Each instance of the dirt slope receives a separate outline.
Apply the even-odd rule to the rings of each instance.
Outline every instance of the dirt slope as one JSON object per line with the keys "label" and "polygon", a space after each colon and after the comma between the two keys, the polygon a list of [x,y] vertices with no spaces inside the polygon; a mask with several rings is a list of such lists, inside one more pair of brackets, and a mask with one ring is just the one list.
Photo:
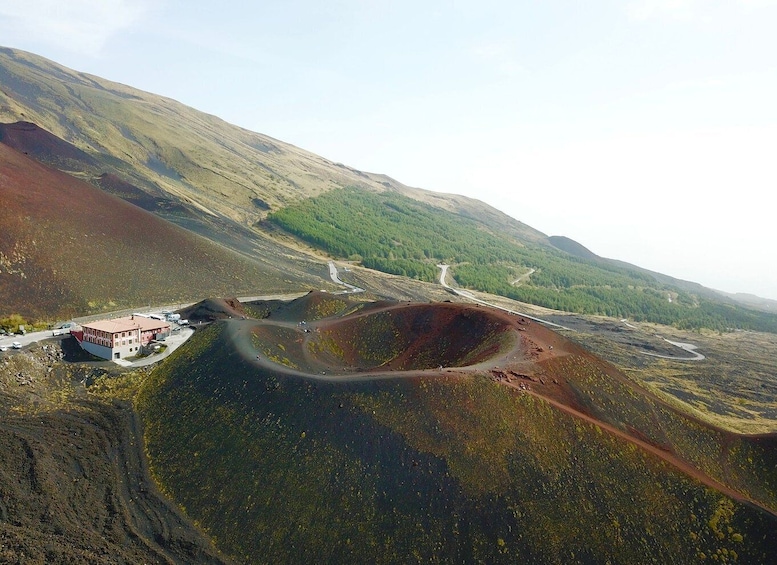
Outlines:
{"label": "dirt slope", "polygon": [[64,351],[57,340],[42,345],[14,353],[0,353],[0,563],[51,564],[55,563],[178,564],[199,563],[213,565],[228,562],[157,489],[150,479],[143,449],[141,424],[130,403],[118,401],[111,403],[87,398],[78,379],[91,379],[107,370],[98,365],[74,361],[71,357],[79,354],[67,340]]}
{"label": "dirt slope", "polygon": [[[155,301],[183,301],[205,295],[239,292],[251,293],[263,287],[271,291],[288,290],[287,274],[268,262],[250,259],[186,231],[112,195],[37,162],[0,142],[0,227],[0,295],[4,296],[0,316],[17,312],[31,318],[61,317],[123,306],[132,307]],[[298,285],[306,277],[301,273]]]}

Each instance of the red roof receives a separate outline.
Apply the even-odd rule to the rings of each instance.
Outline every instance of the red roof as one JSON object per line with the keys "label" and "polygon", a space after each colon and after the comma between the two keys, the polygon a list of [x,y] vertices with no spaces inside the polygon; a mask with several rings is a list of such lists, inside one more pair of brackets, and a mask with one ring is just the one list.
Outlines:
{"label": "red roof", "polygon": [[170,328],[170,324],[164,321],[138,316],[125,317],[106,320],[102,320],[81,324],[82,328],[87,328],[112,334],[139,329],[143,332],[153,331],[158,332],[165,331]]}

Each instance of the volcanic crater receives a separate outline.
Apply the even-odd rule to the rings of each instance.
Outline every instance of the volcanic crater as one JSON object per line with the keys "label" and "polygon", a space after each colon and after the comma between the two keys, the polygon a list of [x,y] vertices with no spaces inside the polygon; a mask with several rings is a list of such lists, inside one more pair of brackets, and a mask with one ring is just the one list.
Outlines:
{"label": "volcanic crater", "polygon": [[346,314],[309,321],[298,316],[269,315],[266,319],[241,321],[234,334],[244,354],[252,355],[258,363],[275,365],[297,373],[332,376],[433,370],[446,368],[492,367],[509,357],[514,359],[525,354],[518,330],[519,321],[514,317],[483,308],[458,304],[377,303],[356,307]]}
{"label": "volcanic crater", "polygon": [[[180,312],[198,328],[193,337],[145,380],[136,398],[152,472],[167,493],[219,540],[219,548],[243,562],[487,562],[491,563],[638,562],[649,550],[657,562],[688,563],[704,555],[737,553],[743,562],[771,562],[775,538],[773,480],[761,471],[774,468],[773,439],[732,435],[677,410],[571,340],[523,316],[461,303],[356,302],[343,295],[313,292],[290,302],[210,300]],[[571,552],[591,558],[570,559]]]}

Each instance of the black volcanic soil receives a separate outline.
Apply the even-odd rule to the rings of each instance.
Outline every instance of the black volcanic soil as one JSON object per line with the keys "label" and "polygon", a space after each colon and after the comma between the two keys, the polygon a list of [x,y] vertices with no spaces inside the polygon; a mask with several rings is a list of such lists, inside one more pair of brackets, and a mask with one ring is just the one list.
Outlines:
{"label": "black volcanic soil", "polygon": [[79,410],[44,414],[36,417],[6,416],[0,424],[0,527],[0,563],[223,563],[209,544],[159,492],[149,478],[140,448],[142,436],[137,416],[129,405],[119,404],[110,407],[95,403],[85,403]]}
{"label": "black volcanic soil", "polygon": [[96,160],[82,150],[32,123],[28,122],[18,122],[14,123],[0,123],[0,142],[52,166],[69,170],[78,171],[92,170],[98,166]]}
{"label": "black volcanic soil", "polygon": [[201,301],[194,305],[180,311],[181,317],[188,320],[193,323],[211,322],[218,319],[239,318],[245,318],[246,314],[245,307],[235,298],[226,298],[224,299],[208,299]]}
{"label": "black volcanic soil", "polygon": [[89,379],[113,369],[102,369],[97,365],[66,362],[68,355],[55,339],[42,346],[35,345],[20,352],[0,352],[0,563],[47,564],[51,563],[184,564],[193,563],[212,564],[227,563],[196,528],[159,492],[149,476],[142,440],[142,425],[131,404],[125,401],[99,401],[88,398],[78,380]]}
{"label": "black volcanic soil", "polygon": [[[463,304],[358,303],[323,293],[312,293],[291,303],[242,304],[233,298],[202,301],[183,312],[192,319],[225,323],[232,340],[220,348],[235,348],[250,364],[282,374],[329,381],[413,377],[454,379],[459,375],[483,373],[517,393],[539,397],[560,411],[599,427],[604,433],[625,440],[707,486],[739,501],[750,502],[774,516],[774,508],[760,500],[704,471],[671,443],[634,423],[623,425],[614,411],[608,413],[581,393],[585,379],[564,365],[565,359],[574,359],[575,367],[603,363],[578,345],[533,321],[493,309]],[[15,401],[55,377],[59,351],[55,346],[44,355],[41,351],[5,352],[0,359],[0,431],[0,563],[228,563],[190,522],[161,494],[149,476],[144,450],[142,425],[130,402],[110,402],[74,397],[59,408]],[[774,451],[775,436],[741,437],[696,421],[707,433],[720,436],[721,460],[730,456],[726,450],[742,450],[746,456]],[[611,366],[606,372],[608,381],[670,410],[648,392],[638,389]],[[18,367],[26,355],[33,366],[47,357],[54,373],[41,369],[31,377]],[[608,402],[617,396],[603,387],[602,392]],[[251,312],[263,312],[264,319],[250,319]],[[768,477],[760,483],[771,489]]]}
{"label": "black volcanic soil", "polygon": [[[263,319],[236,319],[232,305],[211,300],[206,311],[221,310],[214,322],[194,334],[190,352],[181,351],[143,384],[136,405],[148,423],[146,439],[154,473],[169,492],[241,562],[310,562],[314,555],[335,562],[376,562],[372,539],[390,549],[385,562],[427,561],[437,547],[445,562],[476,562],[460,557],[494,535],[483,547],[514,544],[509,555],[485,549],[483,562],[606,562],[632,563],[651,553],[662,562],[690,562],[704,552],[735,549],[747,561],[761,562],[770,555],[775,519],[773,438],[744,437],[726,433],[674,409],[577,344],[531,320],[486,307],[451,303],[356,303],[343,296],[312,293],[293,302],[246,305],[246,311],[263,311]],[[558,527],[564,542],[556,549],[547,537]],[[716,529],[721,515],[738,517],[723,529]],[[348,542],[363,534],[356,548]],[[573,529],[576,518],[588,522]]]}

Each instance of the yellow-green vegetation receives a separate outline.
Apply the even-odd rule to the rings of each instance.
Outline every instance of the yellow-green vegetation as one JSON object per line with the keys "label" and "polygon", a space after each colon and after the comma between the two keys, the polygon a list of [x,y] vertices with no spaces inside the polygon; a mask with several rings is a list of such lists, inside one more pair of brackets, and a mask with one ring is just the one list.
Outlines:
{"label": "yellow-green vegetation", "polygon": [[145,422],[147,448],[153,474],[164,490],[212,535],[219,546],[242,562],[284,562],[395,563],[400,562],[579,563],[692,563],[701,558],[758,563],[774,558],[777,530],[773,516],[730,499],[702,485],[634,445],[584,421],[561,412],[540,399],[511,390],[482,375],[338,381],[291,378],[255,365],[230,349],[224,334],[228,321],[197,332],[188,346],[177,351],[144,382],[135,402]]}
{"label": "yellow-green vegetation", "polygon": [[336,360],[342,361],[344,358],[344,351],[342,346],[335,337],[325,332],[317,334],[316,338],[307,342],[308,350],[315,355],[322,355],[329,356]]}
{"label": "yellow-green vegetation", "polygon": [[271,332],[263,331],[261,328],[256,330],[252,337],[253,344],[256,348],[264,357],[277,364],[285,366],[293,369],[297,369],[300,367],[290,359],[285,344],[289,344],[289,347],[296,347],[295,342],[300,341],[299,334],[292,329],[279,327],[274,327]]}
{"label": "yellow-green vegetation", "polygon": [[329,299],[318,301],[313,304],[308,316],[308,320],[318,320],[330,317],[338,314],[342,314],[346,308],[351,305],[345,300],[334,298],[327,298]]}
{"label": "yellow-green vegetation", "polygon": [[10,314],[0,320],[0,328],[11,334],[19,332],[22,327],[27,331],[39,331],[49,327],[49,323],[45,321],[41,321],[31,322],[19,314]]}
{"label": "yellow-green vegetation", "polygon": [[104,375],[97,378],[89,386],[87,390],[89,395],[93,397],[105,400],[118,400],[129,401],[133,400],[138,391],[143,379],[147,376],[145,371],[136,370],[116,375]]}
{"label": "yellow-green vegetation", "polygon": [[[420,379],[417,384],[419,393],[413,396],[395,395],[388,391],[354,394],[353,403],[367,413],[372,413],[378,423],[398,432],[418,451],[432,454],[445,460],[451,475],[457,479],[468,493],[476,495],[502,492],[511,483],[510,452],[516,437],[529,433],[550,445],[559,445],[560,441],[553,429],[539,430],[532,425],[533,420],[525,417],[514,418],[515,397],[508,394],[484,377],[451,377],[432,379]],[[526,395],[519,400],[533,404],[538,401]],[[484,405],[489,406],[490,410],[483,410]],[[452,441],[456,435],[459,441]],[[564,460],[567,454],[561,453]],[[554,455],[560,452],[553,450]]]}

